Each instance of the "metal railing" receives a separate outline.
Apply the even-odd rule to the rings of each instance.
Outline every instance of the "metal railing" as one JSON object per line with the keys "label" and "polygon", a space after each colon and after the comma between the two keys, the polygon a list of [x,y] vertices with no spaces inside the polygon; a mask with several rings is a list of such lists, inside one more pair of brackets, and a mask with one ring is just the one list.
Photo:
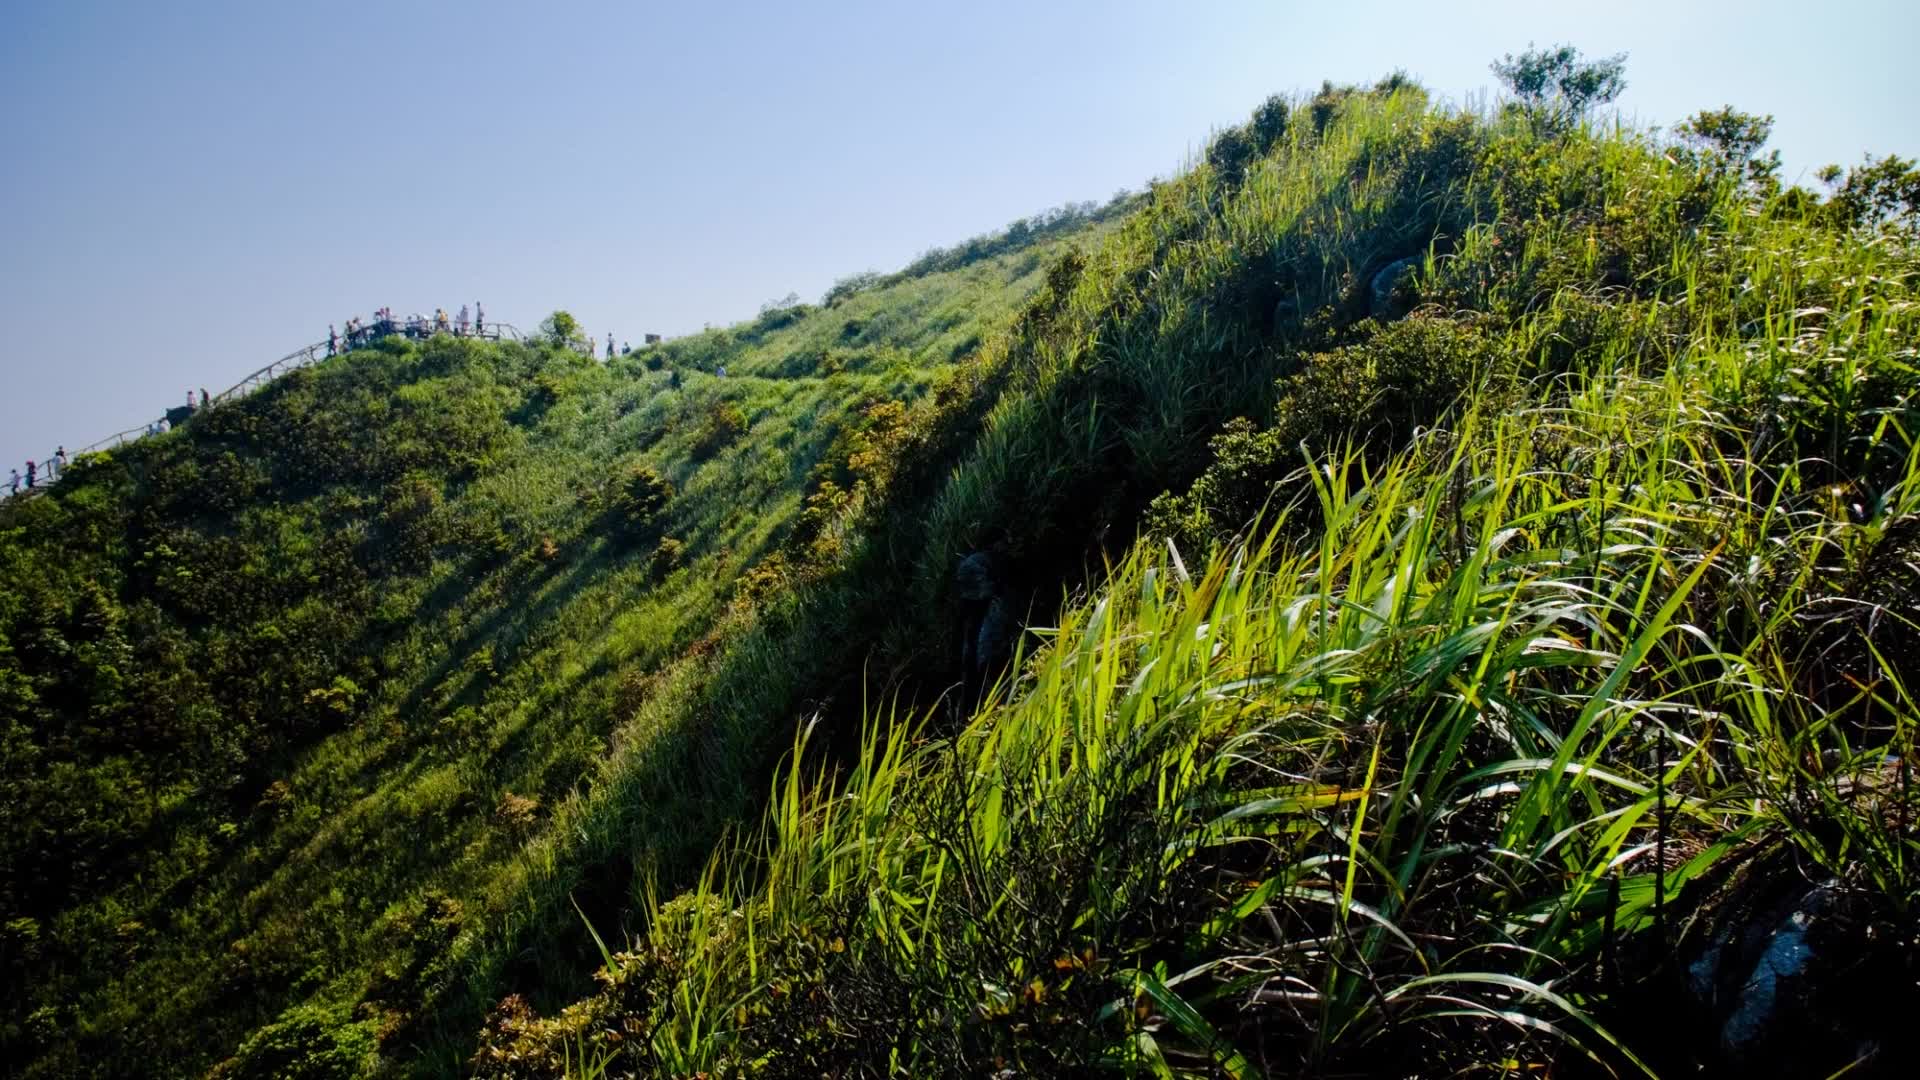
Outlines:
{"label": "metal railing", "polygon": [[[337,339],[337,348],[331,352],[326,339],[300,348],[255,371],[220,393],[208,395],[205,404],[186,407],[191,415],[211,406],[242,399],[286,374],[358,348],[369,347],[391,336],[424,341],[440,333],[456,333],[439,327],[433,321],[411,326],[400,320],[372,323],[354,335],[350,346],[345,335]],[[152,434],[176,412],[171,411],[146,424],[115,433],[72,452],[72,457],[110,450]],[[45,493],[60,477],[54,454],[44,458],[46,468],[38,474],[34,486],[0,492],[0,499],[26,498]],[[473,330],[461,336],[487,340],[522,340],[521,332],[514,325],[501,322],[475,324]]]}

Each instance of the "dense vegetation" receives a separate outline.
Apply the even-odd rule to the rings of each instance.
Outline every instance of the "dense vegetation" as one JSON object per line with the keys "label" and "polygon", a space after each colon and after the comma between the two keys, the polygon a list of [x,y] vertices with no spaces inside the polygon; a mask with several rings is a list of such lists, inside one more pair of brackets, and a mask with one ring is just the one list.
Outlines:
{"label": "dense vegetation", "polygon": [[[1896,158],[1833,174],[1827,197],[1779,184],[1762,117],[1703,112],[1667,140],[1582,119],[1620,75],[1556,51],[1503,60],[1517,104],[1491,116],[1433,108],[1407,79],[1265,103],[1184,175],[1098,213],[923,268],[598,366],[559,346],[391,345],[318,367],[120,455],[80,462],[52,495],[0,510],[0,702],[5,876],[6,1059],[29,1073],[671,1075],[1433,1074],[1485,1070],[1873,1072],[1910,1058],[1920,895],[1908,770],[1920,636],[1920,453],[1915,447],[1916,173]],[[1784,924],[1802,926],[1800,967],[1755,976]]]}
{"label": "dense vegetation", "polygon": [[[372,1046],[431,1071],[458,1071],[486,1007],[510,987],[547,986],[561,998],[584,988],[589,943],[567,898],[570,890],[608,921],[635,907],[633,834],[653,835],[668,866],[698,866],[724,827],[751,822],[785,727],[766,722],[755,739],[727,745],[694,728],[698,689],[717,647],[777,581],[762,568],[801,514],[809,477],[856,446],[872,412],[918,399],[950,364],[954,343],[982,335],[1043,278],[1044,246],[874,292],[725,344],[721,379],[656,348],[602,366],[554,343],[388,342],[300,372],[166,436],[78,462],[52,493],[0,507],[0,867],[0,954],[10,987],[1,1060],[39,1074],[175,1075],[202,1071],[265,1027],[241,1073],[273,1074],[276,1044],[352,1060]],[[615,805],[581,797],[614,774],[638,786]],[[828,371],[800,363],[816,339],[835,342]],[[717,755],[697,770],[672,754]]]}

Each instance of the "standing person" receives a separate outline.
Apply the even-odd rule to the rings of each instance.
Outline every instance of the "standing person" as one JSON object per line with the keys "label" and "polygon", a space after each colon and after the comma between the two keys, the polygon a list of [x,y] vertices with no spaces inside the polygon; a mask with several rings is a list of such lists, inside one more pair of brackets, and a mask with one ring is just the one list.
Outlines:
{"label": "standing person", "polygon": [[29,491],[33,490],[36,485],[36,479],[37,467],[35,461],[29,460],[26,463],[26,486]]}
{"label": "standing person", "polygon": [[333,324],[329,324],[328,348],[327,357],[333,357],[337,355],[338,342],[338,338]]}
{"label": "standing person", "polygon": [[210,397],[206,389],[203,386],[200,390],[200,408],[205,409],[210,406]]}
{"label": "standing person", "polygon": [[606,359],[611,360],[615,355],[614,335],[609,331],[606,346]]}
{"label": "standing person", "polygon": [[9,482],[10,486],[10,494],[17,494],[21,485],[21,475],[18,468],[11,469]]}
{"label": "standing person", "polygon": [[470,323],[468,307],[463,303],[459,311],[457,318],[457,332],[459,336],[467,336]]}
{"label": "standing person", "polygon": [[68,456],[62,445],[57,448],[55,457],[56,469],[54,475],[64,475],[68,465]]}
{"label": "standing person", "polygon": [[185,393],[185,404],[188,411],[190,412],[194,409],[195,401],[193,390],[190,387]]}
{"label": "standing person", "polygon": [[474,305],[475,309],[475,324],[477,333],[484,335],[484,314],[479,302],[476,300]]}

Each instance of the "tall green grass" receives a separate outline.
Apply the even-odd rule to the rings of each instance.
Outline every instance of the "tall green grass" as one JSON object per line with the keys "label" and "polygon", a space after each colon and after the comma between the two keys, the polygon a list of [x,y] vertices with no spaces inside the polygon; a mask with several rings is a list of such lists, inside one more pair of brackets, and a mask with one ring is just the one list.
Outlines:
{"label": "tall green grass", "polygon": [[[1887,707],[1883,725],[1849,735],[1807,706],[1788,621],[1822,599],[1819,566],[1859,565],[1892,527],[1920,512],[1920,452],[1894,425],[1855,425],[1902,463],[1865,518],[1828,509],[1817,492],[1753,500],[1753,473],[1791,491],[1801,466],[1769,459],[1737,422],[1707,354],[1653,376],[1622,367],[1540,384],[1533,407],[1492,417],[1469,410],[1372,472],[1351,452],[1306,462],[1323,528],[1313,544],[1289,543],[1284,510],[1251,541],[1193,559],[1166,545],[1140,544],[960,732],[935,738],[925,723],[874,708],[860,755],[839,775],[812,765],[804,727],[775,791],[764,839],[719,859],[698,889],[667,907],[613,980],[619,988],[659,979],[659,996],[610,994],[589,1018],[642,1017],[637,1060],[671,1075],[814,1064],[959,1074],[998,1063],[1023,1072],[1089,1067],[1243,1075],[1537,1061],[1577,1052],[1633,1073],[1648,1066],[1604,1021],[1600,949],[1678,933],[1675,899],[1692,883],[1777,841],[1903,910],[1918,898],[1913,835],[1886,820],[1907,803],[1880,763],[1911,751],[1916,709],[1898,682],[1862,687]],[[1808,834],[1807,812],[1839,825],[1839,838]],[[790,1012],[815,1041],[789,1044]]]}
{"label": "tall green grass", "polygon": [[[1687,1068],[1700,1032],[1680,1029],[1674,956],[1697,956],[1729,881],[1794,862],[1838,883],[1884,928],[1905,926],[1920,890],[1906,770],[1916,718],[1908,658],[1875,650],[1914,638],[1911,548],[1920,498],[1911,242],[1827,231],[1664,159],[1646,135],[1599,129],[1544,142],[1501,118],[1435,113],[1406,94],[1356,101],[1321,135],[1304,125],[1226,195],[1204,168],[1167,186],[1094,253],[1043,322],[1030,314],[988,352],[1007,379],[972,446],[911,528],[918,598],[935,603],[955,557],[1001,531],[1035,550],[1069,507],[1116,516],[1100,485],[1136,474],[1176,477],[1209,424],[1263,404],[1262,384],[1322,360],[1287,352],[1288,335],[1315,342],[1314,310],[1348,305],[1367,268],[1426,244],[1419,318],[1481,317],[1504,363],[1427,429],[1302,446],[1265,517],[1225,547],[1191,552],[1146,536],[1098,571],[957,731],[943,709],[870,704],[856,754],[822,754],[803,725],[757,836],[718,854],[694,889],[661,905],[598,993],[549,1022],[509,1008],[497,1014],[473,1063],[483,1075],[539,1074],[555,1030],[600,1035],[638,1074],[993,1073],[1312,1074]],[[1367,403],[1349,402],[1325,419],[1360,421]]]}

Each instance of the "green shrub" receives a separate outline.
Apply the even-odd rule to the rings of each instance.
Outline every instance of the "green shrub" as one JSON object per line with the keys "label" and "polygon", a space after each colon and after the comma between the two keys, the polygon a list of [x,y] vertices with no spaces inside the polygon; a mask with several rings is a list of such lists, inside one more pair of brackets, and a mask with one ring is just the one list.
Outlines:
{"label": "green shrub", "polygon": [[1291,109],[1291,103],[1282,95],[1273,95],[1266,99],[1254,112],[1247,127],[1255,152],[1262,154],[1267,153],[1280,144],[1285,137]]}
{"label": "green shrub", "polygon": [[692,453],[695,460],[707,460],[738,441],[748,428],[747,420],[738,405],[728,401],[715,402],[707,409],[693,443]]}
{"label": "green shrub", "polygon": [[1212,461],[1184,495],[1161,494],[1148,509],[1148,525],[1155,531],[1197,545],[1229,536],[1245,526],[1279,493],[1284,499],[1304,494],[1304,480],[1293,491],[1281,492],[1282,480],[1297,473],[1307,461],[1335,451],[1350,439],[1376,456],[1405,444],[1419,427],[1431,424],[1492,373],[1497,363],[1491,342],[1472,324],[1449,319],[1413,317],[1374,332],[1360,343],[1309,356],[1295,374],[1282,379],[1273,425],[1263,430],[1244,418],[1234,420],[1208,443]]}
{"label": "green shrub", "polygon": [[1208,146],[1206,153],[1206,161],[1215,171],[1225,186],[1236,186],[1242,181],[1248,164],[1257,156],[1258,148],[1255,139],[1250,136],[1245,128],[1236,126],[1227,128],[1217,133]]}
{"label": "green shrub", "polygon": [[377,1059],[377,1037],[371,1021],[352,1022],[345,1010],[302,1004],[284,1012],[276,1021],[258,1030],[244,1042],[234,1056],[216,1067],[210,1075],[213,1080],[353,1080],[370,1074]]}
{"label": "green shrub", "polygon": [[631,467],[620,481],[608,505],[616,529],[630,541],[638,541],[652,534],[662,514],[676,495],[674,485],[648,464],[636,464]]}
{"label": "green shrub", "polygon": [[656,583],[661,582],[684,562],[686,545],[682,540],[672,537],[662,537],[649,556],[646,569],[649,580]]}
{"label": "green shrub", "polygon": [[540,340],[554,347],[575,350],[583,349],[585,345],[584,333],[577,319],[565,310],[556,310],[543,320],[537,331]]}

